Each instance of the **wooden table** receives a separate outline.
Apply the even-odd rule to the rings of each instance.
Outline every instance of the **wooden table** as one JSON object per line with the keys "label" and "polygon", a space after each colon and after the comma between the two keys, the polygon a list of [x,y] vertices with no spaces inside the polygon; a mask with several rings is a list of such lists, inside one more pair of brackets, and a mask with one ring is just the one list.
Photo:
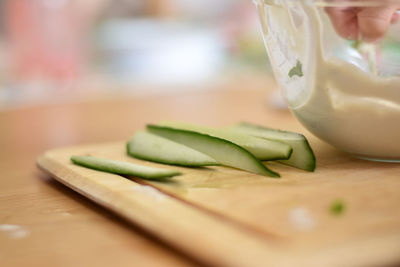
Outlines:
{"label": "wooden table", "polygon": [[189,266],[196,265],[195,261],[177,251],[148,234],[137,226],[126,223],[121,219],[60,184],[37,169],[35,165],[35,158],[47,149],[74,144],[93,143],[120,140],[125,140],[136,130],[143,127],[146,123],[166,119],[186,120],[213,125],[228,124],[243,120],[250,121],[264,121],[271,125],[279,125],[280,120],[291,120],[297,128],[297,123],[288,111],[269,108],[267,104],[267,94],[275,84],[267,77],[260,79],[236,79],[226,84],[208,88],[203,91],[194,91],[148,97],[125,97],[89,102],[38,106],[5,111],[0,111],[0,167],[1,171],[0,188],[0,266]]}

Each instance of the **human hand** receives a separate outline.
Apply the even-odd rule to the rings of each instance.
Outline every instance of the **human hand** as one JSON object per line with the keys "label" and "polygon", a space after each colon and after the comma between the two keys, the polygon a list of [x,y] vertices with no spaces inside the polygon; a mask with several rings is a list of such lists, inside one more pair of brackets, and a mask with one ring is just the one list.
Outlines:
{"label": "human hand", "polygon": [[400,2],[396,2],[387,0],[380,0],[388,3],[384,5],[365,7],[327,7],[326,11],[329,16],[336,31],[343,38],[355,40],[361,39],[370,42],[377,41],[383,37],[391,24],[396,23],[399,19],[399,14],[395,12],[400,8]]}

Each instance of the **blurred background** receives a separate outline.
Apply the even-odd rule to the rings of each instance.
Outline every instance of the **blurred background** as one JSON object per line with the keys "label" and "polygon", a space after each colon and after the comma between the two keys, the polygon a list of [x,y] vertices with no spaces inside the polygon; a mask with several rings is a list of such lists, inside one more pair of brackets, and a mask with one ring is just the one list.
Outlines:
{"label": "blurred background", "polygon": [[208,85],[218,83],[237,75],[269,75],[268,59],[262,42],[259,23],[255,8],[251,0],[134,0],[84,0],[0,0],[0,109],[51,102],[51,103],[113,95],[156,94],[182,90],[200,90]]}

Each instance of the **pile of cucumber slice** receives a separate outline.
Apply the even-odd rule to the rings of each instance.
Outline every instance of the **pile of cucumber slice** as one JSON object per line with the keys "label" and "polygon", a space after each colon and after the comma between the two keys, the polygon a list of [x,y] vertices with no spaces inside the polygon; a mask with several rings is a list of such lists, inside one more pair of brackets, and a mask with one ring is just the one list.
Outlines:
{"label": "pile of cucumber slice", "polygon": [[[127,143],[127,151],[128,155],[144,160],[165,164],[192,167],[219,165],[227,166],[258,174],[276,178],[281,176],[267,167],[262,161],[274,161],[308,171],[314,171],[316,164],[315,156],[307,140],[303,135],[292,132],[278,130],[246,123],[241,123],[225,128],[215,128],[179,122],[162,122],[155,125],[147,125],[146,130],[137,132]],[[130,163],[93,157],[74,156],[70,159],[76,164],[90,168],[125,175],[131,175],[147,179],[160,179],[175,176],[181,173],[170,170],[148,167]]]}

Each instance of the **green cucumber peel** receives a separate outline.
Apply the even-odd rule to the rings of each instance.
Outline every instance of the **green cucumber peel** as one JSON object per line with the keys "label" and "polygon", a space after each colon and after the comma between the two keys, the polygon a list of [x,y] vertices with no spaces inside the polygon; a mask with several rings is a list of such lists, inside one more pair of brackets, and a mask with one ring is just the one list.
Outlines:
{"label": "green cucumber peel", "polygon": [[290,158],[286,160],[278,160],[278,162],[286,165],[294,167],[311,172],[315,170],[316,166],[316,158],[314,153],[308,141],[304,135],[297,133],[288,131],[284,131],[248,123],[243,122],[232,126],[227,129],[231,129],[230,130],[263,138],[274,140],[278,140],[285,143],[290,144],[293,148],[293,152]]}
{"label": "green cucumber peel", "polygon": [[126,175],[138,177],[146,179],[151,179],[156,180],[170,178],[177,175],[180,175],[181,173],[176,171],[146,166],[123,161],[109,159],[96,157],[92,156],[77,156],[75,155],[70,158],[73,163],[77,165],[96,170],[110,173],[122,175]]}
{"label": "green cucumber peel", "polygon": [[164,126],[179,129],[197,132],[208,135],[227,140],[245,149],[255,156],[258,159],[264,161],[276,160],[285,159],[289,159],[293,150],[291,146],[285,143],[275,140],[271,140],[241,133],[235,132],[225,129],[215,128],[199,125],[180,122],[170,121],[166,121],[156,124],[159,126]]}
{"label": "green cucumber peel", "polygon": [[250,152],[234,143],[227,140],[198,132],[164,126],[152,125],[147,125],[147,130],[152,133],[163,137],[190,147],[203,153],[210,156],[223,165],[228,166],[258,174],[277,178],[281,176],[279,174],[269,169],[251,153]]}
{"label": "green cucumber peel", "polygon": [[143,131],[138,131],[127,143],[127,151],[128,155],[141,159],[165,164],[189,167],[214,166],[220,164],[212,158],[198,151],[186,146],[157,135]]}

